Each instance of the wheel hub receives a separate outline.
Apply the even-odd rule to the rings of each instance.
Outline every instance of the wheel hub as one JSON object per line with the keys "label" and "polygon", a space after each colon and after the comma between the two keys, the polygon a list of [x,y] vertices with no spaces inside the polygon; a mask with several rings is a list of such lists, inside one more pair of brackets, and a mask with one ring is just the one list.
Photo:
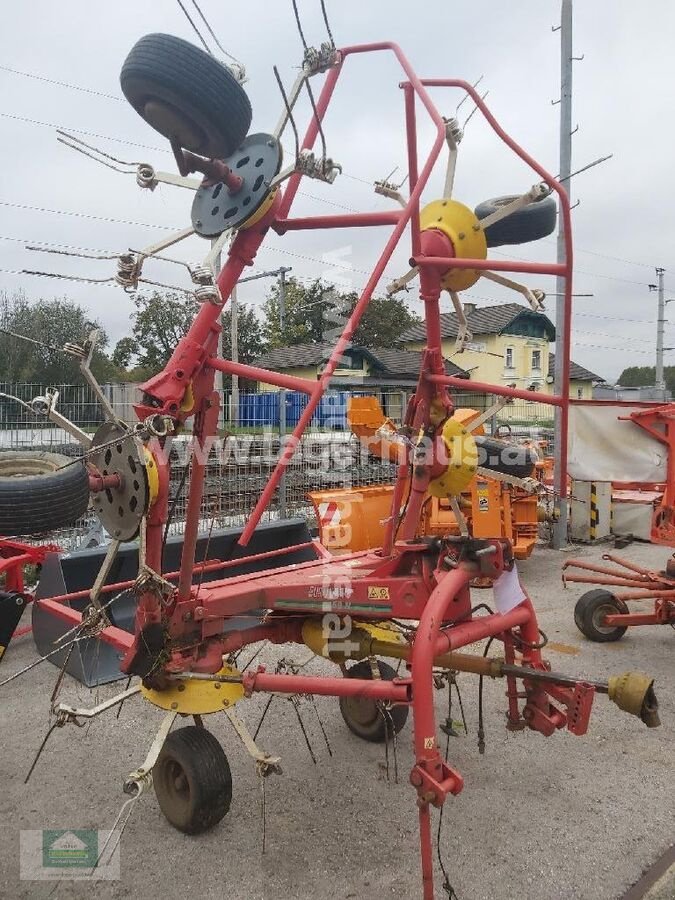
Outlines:
{"label": "wheel hub", "polygon": [[262,132],[247,136],[235,152],[224,160],[232,172],[243,179],[241,187],[235,192],[231,193],[223,182],[201,186],[196,193],[191,212],[192,224],[197,234],[203,237],[214,237],[226,230],[241,227],[256,213],[270,196],[270,183],[281,167],[282,157],[281,145],[274,136]]}
{"label": "wheel hub", "polygon": [[[232,706],[244,697],[244,686],[240,683],[203,680],[191,680],[173,681],[167,689],[158,690],[142,686],[141,693],[152,704],[163,709],[189,715],[202,715],[221,711]],[[226,665],[215,675],[224,676],[235,676],[239,674],[236,668]]]}
{"label": "wheel hub", "polygon": [[115,422],[105,422],[94,435],[89,456],[91,462],[103,476],[116,474],[120,476],[120,483],[118,488],[108,488],[93,495],[92,502],[95,511],[106,530],[115,538],[122,541],[132,540],[138,533],[141,521],[150,504],[150,479],[148,469],[151,465],[154,472],[154,461],[146,456],[145,449],[140,439]]}

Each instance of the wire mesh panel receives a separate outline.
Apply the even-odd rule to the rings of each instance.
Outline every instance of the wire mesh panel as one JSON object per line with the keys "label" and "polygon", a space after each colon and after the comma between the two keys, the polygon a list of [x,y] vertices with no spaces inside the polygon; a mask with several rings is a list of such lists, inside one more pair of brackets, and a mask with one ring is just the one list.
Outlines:
{"label": "wire mesh panel", "polygon": [[[288,391],[247,392],[223,394],[223,420],[220,436],[209,446],[200,521],[201,530],[243,524],[259,498],[280,456],[281,441],[292,431],[306,406],[307,395]],[[317,524],[308,494],[313,491],[393,483],[396,465],[372,456],[351,433],[347,417],[349,396],[376,396],[385,415],[400,426],[411,392],[403,390],[328,391],[322,400],[289,465],[282,487],[277,490],[264,518],[304,516],[312,528]],[[49,450],[73,457],[82,455],[82,448],[69,433],[18,404],[15,397],[29,404],[36,397],[43,396],[48,388],[59,390],[58,410],[84,431],[92,434],[105,419],[97,397],[87,384],[54,386],[26,383],[0,384],[0,450],[29,448]],[[547,442],[547,451],[552,452],[553,434],[549,408],[541,404],[517,400],[506,405],[485,423],[488,430],[497,429],[500,436]],[[194,449],[190,436],[173,437],[169,445],[172,468],[170,485],[171,533],[183,533],[190,469]],[[92,513],[70,528],[35,540],[53,540],[69,551],[107,539]],[[117,416],[130,423],[136,421],[133,408],[138,386],[128,383],[103,385],[104,391]],[[487,411],[496,400],[492,395],[467,391],[452,394],[455,406]]]}

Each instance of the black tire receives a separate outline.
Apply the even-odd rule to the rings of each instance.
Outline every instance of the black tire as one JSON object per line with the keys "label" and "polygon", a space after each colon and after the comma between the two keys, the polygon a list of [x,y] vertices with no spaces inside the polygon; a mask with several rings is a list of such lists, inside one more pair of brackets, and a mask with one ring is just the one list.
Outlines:
{"label": "black tire", "polygon": [[88,474],[83,462],[58,454],[39,451],[18,450],[0,452],[0,535],[27,535],[47,532],[71,525],[86,512],[89,500]]}
{"label": "black tire", "polygon": [[133,46],[123,65],[120,76],[121,88],[127,100],[148,124],[170,140],[176,140],[183,148],[209,158],[224,158],[230,155],[245,138],[251,123],[252,112],[249,100],[242,86],[227,68],[203,50],[176,36],[156,33],[144,36]]}
{"label": "black tire", "polygon": [[[549,235],[555,230],[557,221],[557,208],[555,200],[550,196],[537,202],[531,203],[486,228],[485,234],[488,247],[521,244],[537,240]],[[482,220],[517,198],[517,194],[492,199],[479,204],[474,211],[477,218]]]}
{"label": "black tire", "polygon": [[167,819],[176,829],[187,834],[199,834],[212,828],[225,816],[230,807],[232,796],[232,776],[227,758],[220,744],[213,734],[203,727],[190,725],[169,733],[153,770],[153,782],[159,806]]}
{"label": "black tire", "polygon": [[474,435],[478,451],[478,463],[480,467],[498,472],[518,478],[524,478],[533,476],[534,467],[539,457],[534,449],[525,445],[509,441],[482,435]]}
{"label": "black tire", "polygon": [[574,615],[575,623],[579,629],[589,640],[602,643],[618,641],[627,630],[627,626],[606,627],[601,624],[603,617],[609,613],[628,613],[629,609],[626,603],[605,589],[594,589],[587,592],[580,597],[575,606]]}
{"label": "black tire", "polygon": [[[406,723],[409,711],[406,705],[396,705],[389,708],[387,717],[380,710],[380,705],[372,699],[352,697],[341,697],[339,701],[340,711],[347,726],[355,735],[369,742],[380,743],[393,736],[392,732],[398,734]],[[369,660],[364,660],[351,667],[346,673],[347,678],[372,679],[373,674]],[[396,676],[395,670],[386,663],[377,660],[381,680],[392,681]]]}

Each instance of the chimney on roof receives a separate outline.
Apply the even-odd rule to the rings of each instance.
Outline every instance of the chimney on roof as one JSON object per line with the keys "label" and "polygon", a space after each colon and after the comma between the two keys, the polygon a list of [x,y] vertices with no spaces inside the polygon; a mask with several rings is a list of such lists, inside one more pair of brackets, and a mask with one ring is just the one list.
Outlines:
{"label": "chimney on roof", "polygon": [[476,311],[476,304],[472,303],[464,302],[463,305],[463,309],[465,316],[468,316]]}

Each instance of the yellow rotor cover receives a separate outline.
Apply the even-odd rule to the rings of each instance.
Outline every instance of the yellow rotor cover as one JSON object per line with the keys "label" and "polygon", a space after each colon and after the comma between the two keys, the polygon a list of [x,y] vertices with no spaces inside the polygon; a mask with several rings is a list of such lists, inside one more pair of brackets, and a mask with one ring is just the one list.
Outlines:
{"label": "yellow rotor cover", "polygon": [[[195,715],[214,713],[230,707],[244,697],[244,688],[242,684],[205,680],[186,680],[173,682],[166,690],[155,690],[141,686],[141,692],[143,697],[154,705],[166,710],[175,711],[182,714]],[[225,665],[215,675],[239,675],[238,669]]]}
{"label": "yellow rotor cover", "polygon": [[152,506],[156,500],[159,492],[159,472],[152,452],[147,447],[143,447],[144,453],[146,473],[148,482],[148,509]]}
{"label": "yellow rotor cover", "polygon": [[[485,234],[480,221],[470,208],[456,200],[445,199],[431,202],[422,209],[420,215],[421,231],[435,229],[445,234],[453,244],[455,256],[464,259],[487,259],[487,246]],[[451,269],[442,276],[441,283],[444,288],[451,291],[460,291],[470,287],[480,278],[480,272],[472,269]]]}
{"label": "yellow rotor cover", "polygon": [[449,462],[446,471],[440,476],[432,480],[429,485],[429,493],[438,498],[443,498],[459,494],[468,486],[476,471],[478,463],[478,453],[476,443],[473,436],[457,419],[449,418],[443,427],[442,437],[447,449]]}
{"label": "yellow rotor cover", "polygon": [[260,221],[268,211],[272,205],[277,195],[278,189],[274,188],[263,201],[258,209],[239,226],[242,231],[252,227]]}

